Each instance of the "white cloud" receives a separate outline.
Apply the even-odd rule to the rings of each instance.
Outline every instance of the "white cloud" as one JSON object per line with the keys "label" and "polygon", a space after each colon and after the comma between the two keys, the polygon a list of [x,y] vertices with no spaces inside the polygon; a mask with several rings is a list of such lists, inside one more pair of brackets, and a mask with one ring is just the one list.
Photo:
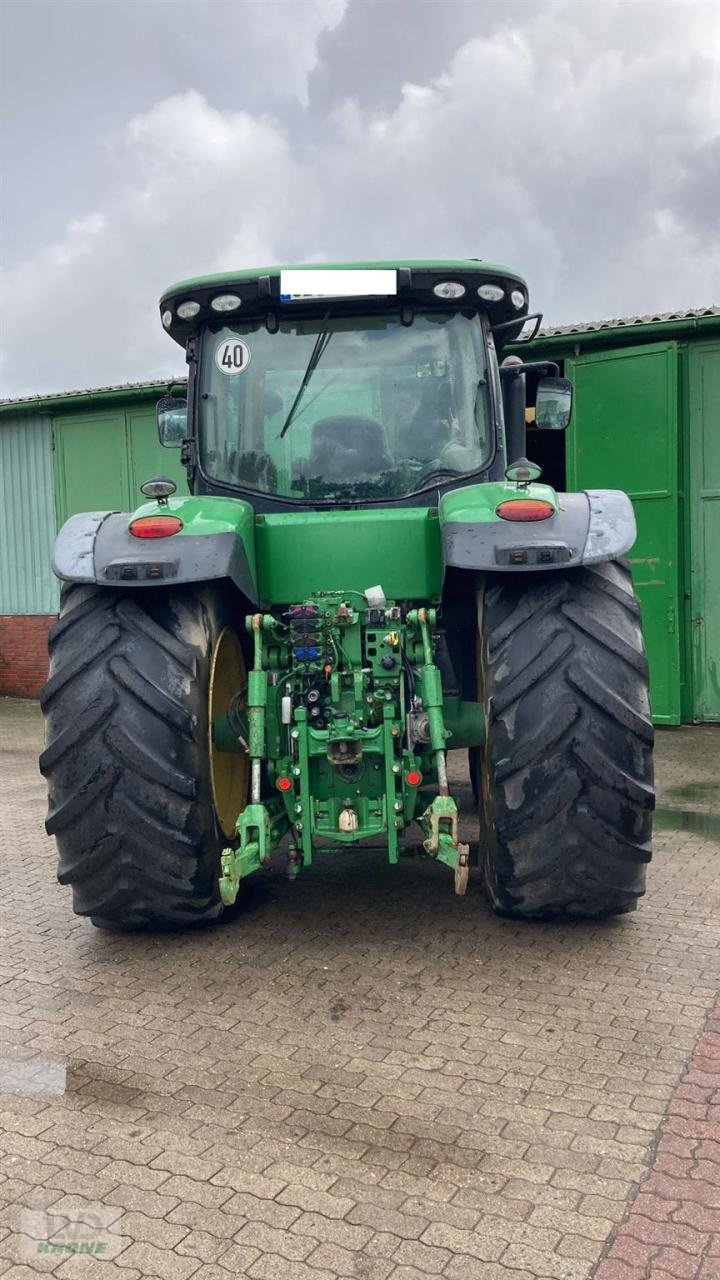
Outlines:
{"label": "white cloud", "polygon": [[[335,111],[319,124],[308,111],[293,126],[256,112],[220,110],[196,90],[164,97],[106,140],[107,179],[96,209],[79,214],[56,240],[7,273],[4,310],[14,318],[5,343],[6,395],[173,373],[182,367],[182,355],[160,330],[156,302],[163,287],[185,276],[281,261],[397,256],[480,256],[505,262],[529,276],[534,301],[553,320],[595,318],[720,301],[720,252],[715,212],[720,182],[720,7],[700,4],[552,3],[525,6],[520,17],[463,43],[442,73],[425,83],[399,85],[394,109],[379,111],[338,99]],[[284,60],[293,40],[298,43],[298,96],[318,55],[318,30],[342,19],[342,0],[309,3],[311,35],[288,23],[287,5],[264,6],[272,18],[252,40],[278,41]]]}
{"label": "white cloud", "polygon": [[[505,260],[530,275],[536,300],[557,318],[584,318],[720,300],[716,207],[720,185],[719,150],[702,145],[705,138],[720,133],[720,9],[690,6],[604,5],[600,17],[597,6],[554,5],[521,28],[506,27],[462,46],[445,72],[429,85],[404,85],[397,109],[375,119],[348,106],[337,116],[336,183],[329,204],[341,229],[352,218],[351,203],[365,205],[365,250],[381,251],[384,245],[419,253],[458,252]],[[686,207],[685,188],[692,179],[705,198],[705,220]],[[634,29],[645,16],[641,40]],[[369,205],[377,207],[378,217],[369,219]],[[697,169],[702,158],[703,193]]]}
{"label": "white cloud", "polygon": [[[249,39],[258,56],[267,62],[268,74],[274,93],[295,96],[305,106],[308,100],[308,79],[319,63],[318,42],[321,35],[332,30],[341,23],[347,7],[347,0],[257,0],[234,11],[235,21],[233,35],[235,39]],[[227,5],[219,5],[221,23],[232,12]]]}
{"label": "white cloud", "polygon": [[287,208],[284,192],[293,182],[294,163],[283,134],[272,122],[240,112],[222,113],[210,107],[200,95],[191,91],[156,104],[147,114],[130,120],[120,136],[111,140],[112,176],[104,209],[71,224],[57,243],[44,247],[33,259],[7,272],[2,287],[6,310],[14,322],[5,334],[5,384],[22,392],[73,387],[172,373],[182,368],[183,356],[160,329],[156,304],[161,290],[175,279],[245,263],[258,265],[276,259]]}

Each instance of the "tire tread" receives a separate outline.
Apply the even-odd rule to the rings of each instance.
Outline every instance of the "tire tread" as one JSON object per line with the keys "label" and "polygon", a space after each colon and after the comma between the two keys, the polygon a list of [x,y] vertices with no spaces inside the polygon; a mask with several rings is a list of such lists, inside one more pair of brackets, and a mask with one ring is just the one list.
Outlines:
{"label": "tire tread", "polygon": [[51,672],[40,701],[46,718],[46,744],[39,765],[48,782],[49,808],[45,829],[56,838],[59,859],[58,880],[72,886],[75,912],[111,929],[176,928],[214,919],[222,912],[218,884],[220,847],[225,843],[215,821],[210,791],[207,716],[207,673],[214,626],[224,607],[211,595],[176,588],[133,595],[73,585],[64,589],[61,616],[50,634]]}
{"label": "tire tread", "polygon": [[645,869],[651,857],[651,829],[654,800],[652,759],[653,729],[639,611],[627,562],[615,562],[524,579],[514,575],[481,583],[481,691],[488,721],[487,745],[475,755],[484,826],[481,836],[485,882],[493,907],[502,914],[531,919],[596,917],[631,911],[645,890]]}

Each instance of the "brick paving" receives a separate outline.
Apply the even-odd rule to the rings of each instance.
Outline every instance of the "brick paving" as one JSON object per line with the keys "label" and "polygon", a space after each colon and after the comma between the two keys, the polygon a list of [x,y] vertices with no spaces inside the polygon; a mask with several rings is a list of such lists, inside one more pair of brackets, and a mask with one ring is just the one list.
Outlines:
{"label": "brick paving", "polygon": [[720,1275],[720,1003],[718,999],[697,1042],[683,1076],[668,1105],[651,1166],[595,1274],[596,1280],[637,1280],[647,1274],[657,1277],[702,1278],[717,1280]]}
{"label": "brick paving", "polygon": [[[61,1280],[228,1280],[428,1280],[658,1280],[720,1277],[719,1047],[720,927],[719,730],[707,727],[659,732],[658,769],[663,816],[647,896],[636,914],[598,925],[528,926],[495,919],[472,881],[466,899],[455,899],[444,869],[410,859],[391,869],[378,853],[323,859],[289,885],[279,866],[257,880],[250,904],[232,922],[191,935],[127,936],[102,934],[71,914],[69,894],[55,883],[53,845],[43,834],[44,792],[35,764],[42,731],[35,705],[0,701],[0,852],[3,880],[1,914],[0,1272],[10,1280],[50,1271]],[[97,1257],[51,1250],[33,1222],[61,1222],[64,1213],[100,1243]],[[474,835],[469,790],[462,782],[465,839]]]}

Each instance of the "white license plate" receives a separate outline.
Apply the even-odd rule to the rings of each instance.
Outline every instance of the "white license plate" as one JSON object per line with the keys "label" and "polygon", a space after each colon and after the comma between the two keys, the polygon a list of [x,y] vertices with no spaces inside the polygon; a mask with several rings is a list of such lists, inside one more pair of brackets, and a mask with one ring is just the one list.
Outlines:
{"label": "white license plate", "polygon": [[397,273],[395,269],[331,269],[327,270],[309,269],[281,270],[280,283],[281,301],[297,301],[311,299],[354,297],[384,297],[397,295]]}

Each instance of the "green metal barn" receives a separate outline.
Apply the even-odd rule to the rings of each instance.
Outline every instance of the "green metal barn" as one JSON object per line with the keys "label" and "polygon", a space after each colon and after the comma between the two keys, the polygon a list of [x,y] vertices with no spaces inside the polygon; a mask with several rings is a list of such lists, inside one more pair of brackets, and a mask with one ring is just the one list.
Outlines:
{"label": "green metal barn", "polygon": [[130,509],[140,501],[139,486],[143,479],[161,470],[175,479],[180,493],[188,490],[177,452],[161,449],[157,436],[154,405],[167,388],[167,383],[151,382],[0,402],[0,695],[36,697],[46,679],[46,635],[59,607],[59,585],[51,570],[52,547],[57,529],[75,512],[105,508]]}
{"label": "green metal barn", "polygon": [[[720,720],[720,308],[545,330],[531,345],[516,349],[527,359],[553,359],[575,384],[575,405],[569,433],[528,431],[528,455],[543,466],[547,480],[561,490],[603,487],[626,489],[634,503],[639,531],[631,562],[643,611],[650,662],[653,715],[658,724]],[[139,483],[159,471],[174,477],[180,493],[187,490],[177,451],[161,449],[156,436],[154,404],[168,384],[151,382],[0,403],[0,693],[36,696],[44,678],[46,634],[58,604],[58,588],[49,568],[53,534],[68,516],[83,510],[132,509],[140,501]]]}
{"label": "green metal barn", "polygon": [[573,382],[575,396],[572,423],[563,440],[548,432],[529,431],[528,455],[544,467],[548,482],[569,490],[612,486],[626,491],[633,500],[639,535],[630,557],[642,609],[651,670],[651,692],[654,720],[661,724],[720,720],[720,307],[545,330],[531,345],[533,359],[552,358]]}

